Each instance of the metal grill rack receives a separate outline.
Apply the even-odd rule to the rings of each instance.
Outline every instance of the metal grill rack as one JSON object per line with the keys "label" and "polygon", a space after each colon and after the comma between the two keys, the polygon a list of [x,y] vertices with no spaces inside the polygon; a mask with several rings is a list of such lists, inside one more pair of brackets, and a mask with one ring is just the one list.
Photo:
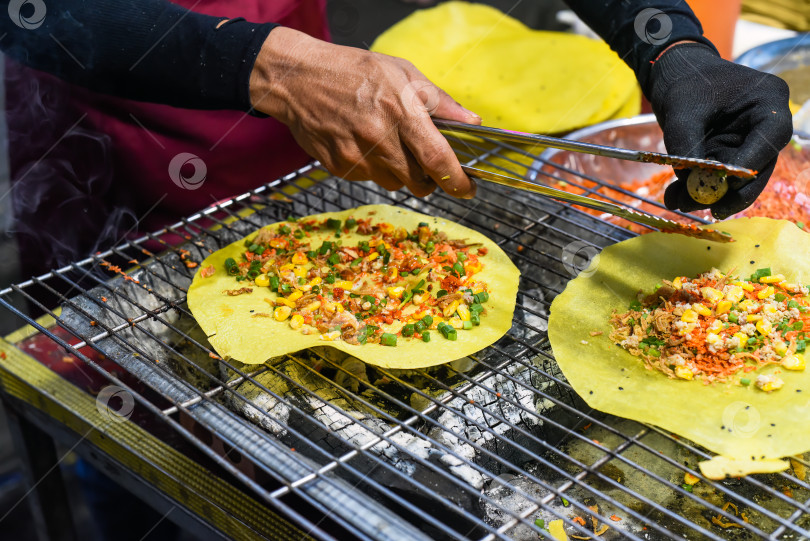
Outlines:
{"label": "metal grill rack", "polygon": [[[788,472],[715,482],[703,479],[692,488],[682,486],[685,472],[698,476],[697,462],[710,457],[706,451],[658,428],[602,414],[587,407],[558,370],[545,333],[549,304],[595,251],[633,234],[567,205],[482,184],[477,199],[463,202],[439,193],[420,200],[404,192],[388,193],[372,184],[341,181],[314,164],[251,192],[184,219],[171,227],[0,291],[0,307],[63,348],[89,373],[132,394],[136,410],[206,459],[239,480],[246,492],[280,512],[317,538],[406,539],[538,539],[553,520],[562,520],[566,533],[587,538],[598,532],[603,539],[736,538],[798,539],[810,536],[810,485]],[[513,328],[502,340],[473,356],[430,370],[402,371],[373,368],[324,347],[278,358],[260,366],[248,366],[217,358],[188,310],[184,298],[195,269],[187,266],[263,225],[296,216],[343,209],[370,203],[388,203],[443,217],[484,232],[510,255],[522,273]],[[450,140],[463,162],[525,178],[537,156],[527,149],[483,139]],[[603,179],[579,177],[597,184],[589,189],[614,202],[616,194],[634,195]],[[98,360],[99,353],[147,387],[148,393]],[[541,182],[564,172],[569,183],[575,170],[531,171]],[[50,315],[56,325],[39,323],[27,314],[32,311]]]}

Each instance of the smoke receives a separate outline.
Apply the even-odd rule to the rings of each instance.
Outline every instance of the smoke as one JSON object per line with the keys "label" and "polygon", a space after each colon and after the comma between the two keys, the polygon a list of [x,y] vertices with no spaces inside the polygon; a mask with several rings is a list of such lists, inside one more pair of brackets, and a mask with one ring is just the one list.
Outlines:
{"label": "smoke", "polygon": [[83,258],[89,254],[121,240],[120,233],[136,224],[135,215],[118,196],[112,164],[112,143],[110,137],[86,128],[85,113],[72,106],[69,99],[71,86],[52,77],[7,60],[5,74],[12,213],[10,228],[19,245],[23,275],[35,275]]}

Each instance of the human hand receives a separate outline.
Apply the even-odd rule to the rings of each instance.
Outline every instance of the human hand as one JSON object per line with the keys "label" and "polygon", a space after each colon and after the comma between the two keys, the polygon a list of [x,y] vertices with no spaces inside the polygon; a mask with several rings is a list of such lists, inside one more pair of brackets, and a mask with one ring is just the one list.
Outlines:
{"label": "human hand", "polygon": [[654,64],[645,90],[664,133],[664,142],[669,153],[692,157],[707,158],[759,171],[756,178],[736,189],[740,179],[729,178],[729,192],[718,201],[710,205],[699,204],[690,197],[686,185],[690,170],[676,170],[678,179],[667,188],[664,201],[668,208],[686,211],[709,208],[716,218],[725,218],[750,206],[764,189],[773,170],[780,150],[789,142],[792,135],[791,114],[788,105],[789,90],[786,83],[777,77],[723,60],[708,46],[696,43],[682,43],[670,47]]}
{"label": "human hand", "polygon": [[432,123],[431,116],[480,125],[481,118],[462,107],[443,91],[434,85],[408,61],[360,49],[335,45],[315,39],[295,30],[279,27],[272,31],[258,55],[250,80],[251,102],[255,109],[278,119],[289,126],[297,142],[332,173],[348,180],[372,180],[390,191],[406,186],[418,197],[428,195],[438,186],[453,197],[470,198],[475,195],[475,184],[466,176],[449,144]]}

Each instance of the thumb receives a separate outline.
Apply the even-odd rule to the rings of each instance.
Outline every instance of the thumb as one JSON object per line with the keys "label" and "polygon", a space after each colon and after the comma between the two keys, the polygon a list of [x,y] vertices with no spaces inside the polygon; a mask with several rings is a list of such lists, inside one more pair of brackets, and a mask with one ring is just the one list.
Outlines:
{"label": "thumb", "polygon": [[452,120],[471,124],[480,125],[482,121],[481,117],[475,113],[463,107],[448,94],[440,88],[436,87],[439,99],[435,110],[431,111],[431,116],[447,120]]}

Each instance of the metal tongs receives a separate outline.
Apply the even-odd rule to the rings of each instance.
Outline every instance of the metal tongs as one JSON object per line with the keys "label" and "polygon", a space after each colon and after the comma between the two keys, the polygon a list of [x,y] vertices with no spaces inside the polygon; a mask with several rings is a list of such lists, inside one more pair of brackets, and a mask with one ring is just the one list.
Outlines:
{"label": "metal tongs", "polygon": [[572,203],[603,212],[637,223],[653,227],[665,233],[676,233],[704,240],[724,243],[734,241],[730,235],[713,229],[701,228],[642,213],[607,202],[569,193],[565,191],[529,182],[513,177],[494,173],[473,167],[462,165],[464,172],[472,178],[491,182],[514,188],[533,192],[551,198]]}
{"label": "metal tongs", "polygon": [[698,168],[706,170],[724,172],[728,175],[744,179],[751,179],[756,177],[756,171],[742,167],[711,160],[670,155],[653,152],[626,149],[552,137],[543,135],[525,133],[484,126],[473,125],[449,120],[433,119],[434,124],[442,131],[466,133],[498,140],[534,144],[569,151],[589,154],[629,161],[669,165],[676,169],[687,169]]}

